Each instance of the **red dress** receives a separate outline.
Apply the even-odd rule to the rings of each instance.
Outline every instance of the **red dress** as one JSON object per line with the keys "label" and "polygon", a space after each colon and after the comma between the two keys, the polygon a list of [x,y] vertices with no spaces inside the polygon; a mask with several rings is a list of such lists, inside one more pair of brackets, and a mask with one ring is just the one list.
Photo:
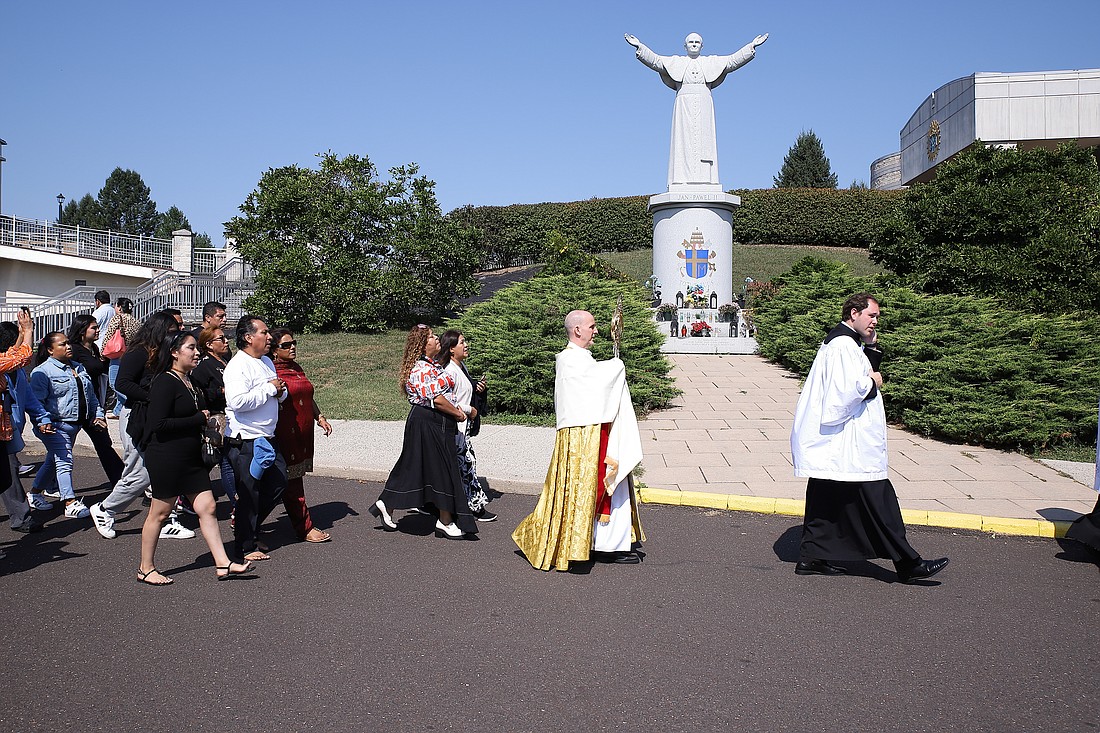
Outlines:
{"label": "red dress", "polygon": [[314,387],[300,366],[295,362],[275,361],[276,375],[286,383],[288,396],[281,404],[275,433],[278,446],[287,464],[288,484],[283,494],[283,502],[290,520],[299,539],[304,539],[314,527],[304,495],[303,475],[312,471],[314,450]]}
{"label": "red dress", "polygon": [[286,383],[288,395],[281,405],[275,433],[279,447],[285,459],[289,478],[300,478],[306,473],[312,472],[314,451],[314,387],[300,366],[295,362],[275,361],[276,375]]}

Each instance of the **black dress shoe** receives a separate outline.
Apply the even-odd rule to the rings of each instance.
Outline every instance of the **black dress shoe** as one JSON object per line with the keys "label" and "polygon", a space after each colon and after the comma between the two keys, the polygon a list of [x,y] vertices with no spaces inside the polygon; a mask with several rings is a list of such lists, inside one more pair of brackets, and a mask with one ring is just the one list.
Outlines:
{"label": "black dress shoe", "polygon": [[934,560],[921,560],[914,566],[907,570],[897,569],[898,578],[900,582],[908,584],[918,580],[930,578],[945,568],[949,563],[949,559],[945,557]]}
{"label": "black dress shoe", "polygon": [[591,558],[597,562],[612,564],[639,564],[642,560],[636,552],[628,551],[602,552],[594,551]]}
{"label": "black dress shoe", "polygon": [[40,523],[32,521],[28,521],[23,524],[15,527],[12,527],[13,531],[26,534],[41,531],[44,526]]}
{"label": "black dress shoe", "polygon": [[843,575],[847,573],[845,569],[831,564],[824,560],[816,560],[800,561],[796,564],[795,571],[796,575],[821,575],[830,576]]}

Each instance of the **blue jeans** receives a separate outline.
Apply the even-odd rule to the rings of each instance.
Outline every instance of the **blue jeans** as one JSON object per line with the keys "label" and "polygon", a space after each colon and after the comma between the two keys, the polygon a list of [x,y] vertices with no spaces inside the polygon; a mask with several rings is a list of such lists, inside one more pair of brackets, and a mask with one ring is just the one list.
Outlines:
{"label": "blue jeans", "polygon": [[40,467],[33,482],[34,492],[40,492],[55,482],[62,500],[75,499],[72,478],[73,460],[72,450],[76,437],[80,430],[80,425],[64,422],[53,423],[55,430],[52,434],[40,432],[36,426],[34,432],[44,444],[48,452],[47,458]]}
{"label": "blue jeans", "polygon": [[[109,366],[108,377],[109,384],[112,390],[115,390],[115,385],[120,363],[120,359],[112,359]],[[120,414],[125,401],[125,396],[115,391],[116,397],[116,402],[113,411],[117,418]]]}
{"label": "blue jeans", "polygon": [[[33,484],[34,492],[39,493],[53,486],[56,478],[56,486],[63,499],[75,497],[71,480],[72,462],[72,448],[78,434],[82,428],[90,438],[108,480],[113,485],[118,482],[123,472],[124,465],[113,447],[109,432],[105,429],[87,428],[67,422],[53,423],[56,431],[52,436],[42,433],[35,427],[34,432],[42,440],[48,451],[48,455],[36,475]],[[62,481],[63,473],[68,481],[70,496],[66,496]],[[62,455],[67,455],[67,468],[63,467]]]}

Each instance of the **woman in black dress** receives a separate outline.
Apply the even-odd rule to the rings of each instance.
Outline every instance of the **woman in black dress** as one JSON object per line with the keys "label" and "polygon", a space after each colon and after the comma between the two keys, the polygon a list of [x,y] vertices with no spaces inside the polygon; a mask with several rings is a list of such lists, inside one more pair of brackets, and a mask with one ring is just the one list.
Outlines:
{"label": "woman in black dress", "polygon": [[189,498],[198,517],[201,532],[215,561],[217,580],[233,578],[252,570],[252,564],[231,562],[226,553],[215,514],[215,501],[209,484],[209,473],[202,461],[201,450],[202,430],[209,416],[202,397],[191,383],[190,373],[199,362],[197,343],[191,333],[179,332],[167,337],[158,351],[154,377],[149,388],[149,402],[143,439],[146,466],[151,478],[153,499],[142,531],[141,553],[138,580],[153,585],[166,585],[174,582],[155,568],[154,556],[162,525],[172,510],[179,495]]}
{"label": "woman in black dress", "polygon": [[[106,409],[106,404],[109,361],[103,358],[96,343],[99,333],[98,323],[91,314],[80,314],[75,317],[68,330],[67,337],[72,350],[72,361],[81,364],[87,372],[92,383],[98,403]],[[80,426],[90,439],[109,482],[113,485],[118,482],[124,472],[124,465],[122,460],[114,449],[109,431],[98,428],[90,424]]]}

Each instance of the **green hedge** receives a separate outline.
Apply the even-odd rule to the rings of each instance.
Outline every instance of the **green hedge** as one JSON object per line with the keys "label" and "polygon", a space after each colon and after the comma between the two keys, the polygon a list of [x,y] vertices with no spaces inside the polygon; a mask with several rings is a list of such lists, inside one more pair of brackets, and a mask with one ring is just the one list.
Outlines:
{"label": "green hedge", "polygon": [[754,190],[736,190],[731,192],[741,196],[742,202],[734,217],[734,241],[749,244],[791,244],[865,248],[878,239],[887,224],[896,213],[905,195],[905,191],[791,188]]}
{"label": "green hedge", "polygon": [[668,376],[671,366],[659,350],[664,340],[651,319],[645,292],[637,283],[612,281],[585,274],[540,277],[504,288],[487,301],[470,306],[465,313],[446,325],[462,331],[470,343],[470,355],[467,364],[473,375],[488,373],[493,411],[518,415],[553,416],[555,355],[565,347],[564,316],[573,309],[587,309],[596,317],[601,332],[592,346],[593,355],[598,359],[609,359],[613,352],[608,334],[610,320],[618,295],[622,293],[624,302],[624,329],[621,351],[635,407],[645,411],[667,406],[680,393]]}
{"label": "green hedge", "polygon": [[805,375],[826,332],[839,321],[841,302],[850,293],[866,290],[877,294],[881,303],[880,340],[887,354],[883,364],[885,408],[889,419],[919,433],[960,442],[1007,448],[1041,449],[1062,445],[1092,445],[1097,431],[1096,403],[1100,388],[1100,317],[1093,314],[1050,315],[1007,308],[993,299],[952,295],[930,296],[890,284],[886,277],[853,277],[844,266],[808,257],[776,281],[777,293],[757,301],[754,314],[763,355]]}
{"label": "green hedge", "polygon": [[[648,195],[558,203],[522,204],[507,206],[466,206],[453,211],[447,216],[462,225],[476,227],[480,233],[477,245],[481,254],[483,267],[504,267],[541,261],[549,232],[558,231],[587,252],[618,252],[649,248],[652,244],[652,219],[647,210]],[[799,244],[865,248],[876,239],[898,207],[904,192],[893,191],[811,189],[734,190],[743,202],[734,217],[734,240],[743,243]]]}

